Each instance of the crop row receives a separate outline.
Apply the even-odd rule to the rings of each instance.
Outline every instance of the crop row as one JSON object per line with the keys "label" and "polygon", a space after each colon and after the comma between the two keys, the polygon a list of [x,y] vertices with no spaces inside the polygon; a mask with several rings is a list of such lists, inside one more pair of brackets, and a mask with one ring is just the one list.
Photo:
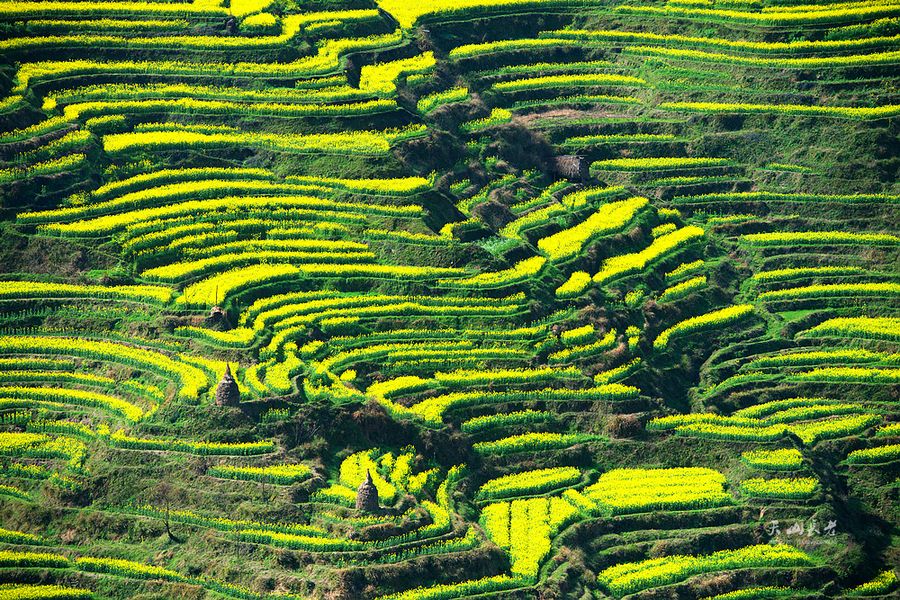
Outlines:
{"label": "crop row", "polygon": [[567,40],[560,38],[549,38],[545,39],[535,38],[520,38],[462,45],[458,46],[450,50],[449,58],[456,60],[479,57],[496,53],[526,50],[537,50],[550,48],[571,47],[580,47],[582,43],[572,40]]}
{"label": "crop row", "polygon": [[0,528],[0,540],[2,543],[28,545],[44,545],[48,544],[48,540],[38,535],[17,531]]}
{"label": "crop row", "polygon": [[321,260],[316,262],[331,262],[337,256],[355,256],[346,260],[346,262],[366,262],[374,257],[367,244],[361,242],[312,238],[270,238],[264,239],[234,239],[217,243],[215,239],[203,238],[199,244],[193,244],[188,247],[181,247],[183,256],[196,259],[217,257],[229,254],[259,252],[290,252],[307,253],[311,257],[322,256]]}
{"label": "crop row", "polygon": [[[189,182],[223,181],[224,180],[241,182],[252,181],[277,181],[275,174],[269,170],[257,168],[232,168],[202,167],[204,168],[166,169],[136,175],[126,179],[107,183],[89,193],[89,204],[121,197],[128,194],[139,193],[134,199],[146,197],[154,197],[160,193],[159,188],[173,184],[185,184]],[[377,196],[410,196],[430,189],[433,180],[422,177],[413,177],[374,179],[358,179],[338,178],[304,175],[290,175],[283,178],[286,184],[296,184],[319,190],[325,189],[354,194]],[[166,188],[181,195],[201,192],[203,187],[188,187]]]}
{"label": "crop row", "polygon": [[218,465],[210,467],[207,471],[207,475],[228,479],[234,479],[265,482],[283,485],[289,485],[308,477],[311,472],[310,468],[302,464],[284,464],[264,467],[241,467],[230,465]]}
{"label": "crop row", "polygon": [[[336,117],[373,115],[397,109],[397,104],[393,100],[379,99],[337,104],[315,104],[309,103],[295,104],[264,102],[249,103],[221,100],[208,100],[192,98],[174,99],[118,100],[96,101],[72,104],[65,107],[63,113],[66,120],[73,121],[112,115],[151,115],[155,114],[216,115],[235,117],[246,116],[297,117]],[[281,148],[300,147],[300,143],[284,137],[248,137],[249,143],[254,145]],[[116,151],[115,143],[107,147],[112,151]]]}
{"label": "crop row", "polygon": [[550,219],[587,206],[595,201],[614,197],[625,189],[620,186],[601,188],[588,188],[567,194],[561,198],[559,202],[555,202],[553,195],[555,191],[552,185],[536,199],[542,204],[546,203],[546,206],[532,210],[514,220],[502,228],[499,233],[503,237],[515,238],[520,237],[523,231],[547,223]]}
{"label": "crop row", "polygon": [[686,226],[675,231],[661,236],[653,240],[649,246],[638,252],[614,257],[605,260],[600,270],[592,278],[595,283],[602,284],[622,276],[640,271],[655,262],[678,251],[688,244],[703,236],[704,232],[701,228],[694,226]]}
{"label": "crop row", "polygon": [[900,115],[900,105],[889,105],[873,107],[857,107],[835,106],[780,104],[719,103],[715,102],[666,102],[659,105],[659,109],[678,111],[708,113],[754,113],[821,116],[860,119],[883,119]]}
{"label": "crop row", "polygon": [[59,132],[72,126],[63,118],[59,116],[46,119],[32,125],[4,132],[0,136],[0,144],[10,144],[44,136],[51,133]]}
{"label": "crop row", "polygon": [[74,3],[65,1],[29,2],[0,2],[0,18],[24,19],[70,15],[121,14],[135,16],[142,14],[150,14],[156,16],[174,16],[178,17],[195,16],[207,16],[224,17],[228,14],[223,8],[205,3],[180,3],[174,6],[166,2],[95,2],[87,1]]}
{"label": "crop row", "polygon": [[546,253],[550,260],[555,261],[565,260],[576,256],[586,244],[598,236],[609,234],[620,230],[627,226],[648,203],[646,198],[635,197],[627,200],[605,204],[600,207],[590,216],[579,224],[539,240],[537,244],[539,249]]}
{"label": "crop row", "polygon": [[119,180],[110,181],[82,195],[74,195],[69,198],[70,202],[77,199],[79,204],[93,204],[136,192],[147,192],[171,184],[205,180],[224,180],[237,181],[254,180],[271,181],[275,180],[275,174],[268,170],[259,168],[225,167],[200,167],[198,168],[187,168],[161,169],[146,173],[142,173]]}
{"label": "crop row", "polygon": [[888,569],[880,573],[872,579],[866,582],[848,590],[849,595],[854,596],[873,596],[889,592],[895,588],[900,580],[893,569]]}
{"label": "crop row", "polygon": [[802,477],[798,478],[771,478],[767,479],[759,478],[746,479],[740,483],[741,492],[747,496],[777,499],[794,499],[803,500],[811,498],[819,488],[819,483],[817,479],[810,477]]}
{"label": "crop row", "polygon": [[674,555],[618,565],[604,569],[598,576],[601,585],[613,595],[619,597],[646,589],[663,586],[681,581],[695,575],[735,569],[809,566],[813,565],[813,561],[806,553],[791,546],[782,544],[776,545],[761,544],[733,550],[722,550],[712,554],[699,556],[687,555]]}
{"label": "crop row", "polygon": [[[37,33],[44,34],[48,33],[97,32],[111,33],[116,32],[132,34],[146,32],[184,32],[190,28],[190,23],[187,19],[175,18],[164,18],[156,19],[140,18],[136,19],[104,18],[80,19],[37,19],[29,20],[27,26],[29,33]],[[242,24],[247,21],[249,17],[242,20]]]}
{"label": "crop row", "polygon": [[725,478],[721,473],[707,468],[689,467],[664,469],[615,469],[603,474],[597,482],[584,490],[585,495],[598,503],[598,509],[608,514],[618,514],[664,510],[700,509],[725,505],[732,503],[732,497],[724,490]]}
{"label": "crop row", "polygon": [[204,133],[184,130],[164,129],[157,131],[143,131],[106,135],[103,139],[103,147],[106,152],[113,155],[136,151],[159,150],[193,150],[228,147],[240,147],[291,153],[311,153],[344,154],[367,156],[388,154],[393,144],[425,134],[424,126],[413,126],[402,130],[379,132],[367,131],[315,134],[284,134],[243,131],[212,133]]}
{"label": "crop row", "polygon": [[[465,329],[447,328],[413,328],[391,329],[360,335],[332,337],[329,341],[329,346],[344,348],[364,346],[374,342],[395,341],[455,340],[464,338],[473,342],[480,341],[508,342],[515,343],[533,341],[545,334],[547,329],[545,325],[534,325],[510,329],[501,327],[480,329],[476,328]],[[492,301],[519,303],[524,296],[515,295],[511,297],[492,299]]]}
{"label": "crop row", "polygon": [[648,85],[646,81],[637,77],[621,75],[596,73],[597,74],[582,74],[548,75],[501,82],[492,85],[491,89],[500,92],[516,92],[559,88],[568,89],[579,87],[634,86],[641,87]]}
{"label": "crop row", "polygon": [[827,69],[872,66],[890,66],[896,63],[900,55],[899,51],[891,51],[841,56],[823,56],[796,58],[776,58],[738,55],[687,49],[666,48],[654,46],[631,46],[623,48],[623,54],[639,57],[656,56],[679,60],[708,62],[739,65],[751,68],[776,69]]}
{"label": "crop row", "polygon": [[[286,219],[298,219],[306,211],[326,211],[340,218],[344,212],[351,216],[355,213],[404,217],[413,217],[421,214],[421,206],[411,205],[394,207],[356,202],[339,202],[331,199],[300,195],[296,196],[271,196],[265,197],[237,196],[203,200],[190,200],[157,207],[138,209],[123,213],[100,216],[70,223],[51,223],[43,226],[44,230],[71,236],[109,235],[123,230],[130,226],[162,219],[168,219],[206,214],[214,217],[223,213],[242,211],[241,216],[245,218],[256,215],[278,222],[282,216]],[[53,218],[53,213],[41,213],[31,216],[26,213],[20,217],[24,222]],[[106,210],[111,207],[97,204],[95,208],[85,209],[84,213]],[[67,216],[80,211],[61,212],[58,216]],[[118,204],[115,200],[109,204]],[[213,184],[212,189],[219,187]]]}
{"label": "crop row", "polygon": [[[0,383],[7,384],[13,383],[17,384],[28,383],[75,385],[89,387],[102,388],[120,393],[127,393],[152,399],[154,403],[162,403],[165,399],[165,393],[156,386],[144,384],[137,380],[133,379],[118,381],[110,377],[94,375],[90,373],[72,372],[68,370],[75,365],[61,369],[51,366],[51,370],[44,370],[40,368],[29,370],[24,368],[7,370],[0,367]],[[14,366],[19,367],[25,367],[29,361],[38,364],[42,360],[27,359]],[[41,403],[51,403],[55,402],[42,400]]]}
{"label": "crop row", "polygon": [[742,588],[713,596],[707,596],[702,600],[765,600],[789,597],[794,597],[803,591],[788,587],[778,586],[754,586],[752,587]]}
{"label": "crop row", "polygon": [[211,244],[222,244],[243,238],[264,237],[268,240],[299,240],[320,239],[324,236],[331,237],[349,237],[350,229],[348,224],[361,225],[369,219],[361,213],[326,210],[280,208],[272,210],[261,207],[254,207],[244,212],[199,212],[179,215],[173,218],[157,218],[128,225],[117,237],[124,255],[150,261],[166,256],[190,252]]}
{"label": "crop row", "polygon": [[741,236],[741,241],[752,247],[770,247],[804,245],[826,246],[831,245],[889,246],[900,244],[900,237],[890,234],[863,233],[836,231],[803,231],[799,232],[780,232],[749,234]]}
{"label": "crop row", "polygon": [[62,137],[41,143],[34,149],[17,155],[15,160],[19,167],[27,168],[29,164],[41,160],[47,160],[53,158],[58,158],[65,154],[77,151],[82,152],[87,148],[93,145],[94,140],[90,131],[83,129],[78,129],[66,132]]}
{"label": "crop row", "polygon": [[803,337],[826,337],[859,338],[881,340],[900,340],[900,318],[878,317],[840,317],[827,320],[801,333]]}
{"label": "crop row", "polygon": [[424,116],[440,107],[449,104],[463,102],[469,98],[469,92],[467,87],[457,87],[440,92],[433,93],[419,99],[417,103],[417,111]]}
{"label": "crop row", "polygon": [[365,311],[380,306],[396,307],[402,305],[419,306],[426,310],[430,307],[434,313],[455,316],[468,313],[490,315],[514,314],[518,311],[524,296],[512,295],[501,299],[454,296],[399,295],[377,294],[338,294],[323,292],[301,292],[270,296],[254,303],[242,316],[243,323],[257,331],[270,326],[282,328],[299,324],[313,323],[324,318],[345,315],[365,315]]}
{"label": "crop row", "polygon": [[764,425],[760,424],[720,424],[714,419],[675,426],[677,434],[715,440],[732,441],[757,441],[762,442],[775,441],[781,438],[788,432],[795,434],[806,444],[812,444],[820,440],[844,437],[859,433],[881,421],[880,416],[867,414],[840,417],[805,423]]}
{"label": "crop row", "polygon": [[309,175],[289,175],[284,178],[286,182],[323,187],[350,194],[357,194],[375,196],[400,197],[414,195],[418,193],[428,191],[433,183],[433,176],[429,178],[414,176],[394,178],[339,178]]}
{"label": "crop row", "polygon": [[649,142],[665,142],[676,141],[676,137],[671,134],[660,134],[638,133],[636,134],[618,134],[577,136],[568,138],[561,144],[565,147],[589,147],[602,144],[619,144]]}
{"label": "crop row", "polygon": [[582,44],[589,43],[633,42],[640,43],[661,43],[672,45],[725,49],[740,52],[771,54],[803,54],[815,52],[843,51],[866,48],[876,48],[882,46],[891,46],[897,43],[897,37],[869,37],[857,39],[821,40],[798,40],[786,42],[772,42],[689,36],[678,34],[662,34],[645,31],[638,32],[615,30],[569,30],[542,31],[538,38],[555,40],[576,41]]}
{"label": "crop row", "polygon": [[809,371],[790,374],[784,378],[788,381],[807,381],[849,383],[886,384],[893,385],[900,383],[900,369],[890,369],[855,367],[821,367]]}
{"label": "crop row", "polygon": [[480,433],[480,432],[532,423],[540,423],[553,420],[553,414],[546,411],[526,409],[509,413],[500,413],[476,417],[460,423],[460,429],[467,433]]}
{"label": "crop row", "polygon": [[593,441],[599,439],[597,436],[585,434],[542,433],[526,433],[503,438],[493,441],[475,443],[472,448],[477,453],[484,456],[503,456],[514,453],[523,452],[535,452],[547,450],[567,448],[574,445]]}
{"label": "crop row", "polygon": [[142,271],[141,276],[147,279],[166,282],[175,282],[221,272],[250,264],[262,263],[267,264],[281,263],[308,266],[314,269],[327,269],[332,266],[336,269],[351,266],[364,265],[373,261],[376,256],[371,252],[312,252],[288,250],[284,251],[251,251],[230,253],[192,261],[178,262]]}
{"label": "crop row", "polygon": [[900,202],[900,196],[893,194],[819,194],[766,192],[756,191],[752,192],[730,192],[714,193],[692,196],[677,196],[672,200],[678,203],[687,203],[691,204],[721,202],[733,202],[740,203],[759,202],[826,203],[842,204],[847,203],[895,203]]}
{"label": "crop row", "polygon": [[870,269],[865,269],[861,267],[849,266],[823,266],[819,267],[798,267],[778,269],[763,271],[755,273],[751,278],[754,281],[765,283],[788,281],[816,277],[832,277],[862,275],[866,275],[871,273]]}
{"label": "crop row", "polygon": [[250,287],[273,284],[290,279],[295,279],[300,274],[312,277],[420,280],[463,274],[461,269],[430,267],[382,265],[305,265],[298,266],[287,264],[262,264],[231,270],[187,287],[177,301],[188,305],[213,306],[232,295]]}
{"label": "crop row", "polygon": [[216,346],[235,347],[247,347],[252,343],[255,337],[255,332],[247,328],[237,328],[226,331],[222,331],[200,327],[192,326],[177,326],[174,331],[175,335],[180,335],[198,340],[205,343]]}
{"label": "crop row", "polygon": [[[226,48],[263,50],[279,48],[293,40],[305,27],[319,23],[357,23],[379,19],[376,10],[349,10],[286,15],[281,20],[281,32],[275,35],[238,36],[181,35],[160,35],[143,37],[117,36],[105,31],[101,34],[69,33],[65,35],[35,36],[8,39],[0,42],[0,50],[9,53],[35,50],[45,48],[88,49],[95,50],[100,48],[138,50],[147,49],[165,49],[178,48],[182,50],[197,49],[202,50]],[[67,3],[39,2],[43,6],[50,7]],[[252,26],[254,19],[250,16],[241,25]],[[78,8],[93,5],[89,2],[78,2]],[[272,30],[278,23],[270,15]],[[5,16],[3,8],[4,3],[0,5],[0,16]],[[118,3],[111,2],[102,4],[113,6]],[[137,6],[145,6],[149,3],[142,3]],[[26,5],[31,3],[25,2],[20,4]]]}
{"label": "crop row", "polygon": [[822,9],[819,5],[805,11],[803,7],[791,7],[787,10],[775,12],[759,12],[723,9],[716,9],[668,5],[664,7],[648,6],[620,5],[615,8],[617,12],[647,15],[661,15],[673,18],[694,18],[700,20],[722,22],[732,24],[749,24],[761,26],[785,26],[821,23],[828,24],[893,16],[897,15],[900,10],[896,5],[878,3],[874,4],[863,3],[837,4],[835,8]]}
{"label": "crop row", "polygon": [[26,585],[10,584],[12,585],[0,587],[0,600],[92,600],[94,596],[91,590],[83,588],[66,587],[58,585]]}
{"label": "crop row", "polygon": [[75,171],[86,163],[86,155],[81,153],[75,153],[45,161],[32,164],[25,166],[18,166],[0,169],[0,184],[41,176],[53,175],[59,173],[69,173]]}
{"label": "crop row", "polygon": [[900,459],[900,444],[890,444],[888,445],[878,446],[870,448],[855,450],[850,453],[846,459],[849,464],[854,464],[861,465],[886,463]]}
{"label": "crop row", "polygon": [[110,574],[119,577],[189,583],[202,586],[223,595],[246,600],[259,600],[260,595],[239,586],[201,577],[193,577],[181,574],[175,571],[154,565],[149,565],[129,560],[100,557],[78,557],[73,560],[71,565],[79,570],[88,572]]}
{"label": "crop row", "polygon": [[512,118],[512,112],[506,109],[497,107],[492,109],[488,116],[478,119],[462,123],[459,128],[468,133],[474,133],[495,126],[510,122]]}
{"label": "crop row", "polygon": [[99,408],[119,415],[130,421],[135,422],[144,417],[144,411],[138,406],[120,398],[91,391],[76,389],[61,389],[42,387],[6,386],[0,388],[0,399],[9,399],[31,401],[40,403],[67,404]]}
{"label": "crop row", "polygon": [[173,294],[172,290],[166,287],[146,285],[130,286],[117,286],[85,285],[19,281],[5,281],[0,283],[0,300],[13,299],[81,298],[97,298],[111,300],[118,300],[158,304],[165,304],[169,302]]}
{"label": "crop row", "polygon": [[179,396],[196,399],[199,393],[208,386],[208,379],[202,371],[190,365],[175,360],[161,353],[117,343],[84,339],[43,336],[2,336],[0,340],[0,354],[74,356],[90,359],[129,365],[139,369],[145,369],[165,378],[175,379],[180,385]]}
{"label": "crop row", "polygon": [[384,63],[363,66],[360,72],[359,88],[364,91],[381,95],[389,95],[396,92],[396,86],[399,79],[413,75],[420,75],[432,72],[436,65],[436,61],[431,51],[416,56]]}
{"label": "crop row", "polygon": [[30,501],[31,497],[27,491],[12,485],[0,484],[0,496],[8,496],[19,499],[19,500]]}
{"label": "crop row", "polygon": [[488,481],[479,488],[477,497],[484,499],[495,499],[509,497],[538,494],[574,484],[581,480],[581,471],[574,467],[553,467],[516,473],[496,478]]}
{"label": "crop row", "polygon": [[482,522],[492,540],[499,546],[510,551],[511,573],[515,576],[536,579],[541,561],[550,553],[552,536],[565,524],[578,515],[578,510],[569,502],[559,497],[516,500],[491,504],[485,507],[482,512]]}
{"label": "crop row", "polygon": [[88,59],[65,61],[50,61],[22,63],[19,68],[13,93],[23,93],[30,84],[60,78],[69,78],[87,75],[121,75],[132,74],[214,76],[219,77],[245,77],[262,76],[270,78],[301,78],[333,73],[341,67],[341,58],[348,53],[395,46],[403,40],[400,30],[389,34],[357,38],[329,39],[319,44],[315,55],[284,63],[210,63],[179,61],[97,61]]}
{"label": "crop row", "polygon": [[674,285],[667,288],[659,295],[659,302],[671,302],[707,287],[707,276],[697,276]]}
{"label": "crop row", "polygon": [[534,277],[543,269],[547,259],[539,255],[519,261],[510,268],[498,271],[481,273],[472,276],[455,279],[442,279],[438,281],[440,285],[453,288],[491,289],[521,284]]}
{"label": "crop row", "polygon": [[[393,402],[377,393],[375,395],[389,411],[400,416],[408,415],[417,416],[432,424],[441,424],[447,412],[467,407],[488,404],[531,401],[614,401],[635,398],[638,394],[637,388],[618,384],[605,384],[594,388],[580,389],[552,388],[524,391],[477,391],[455,392],[428,398],[408,408]],[[368,392],[373,393],[374,389],[370,387]]]}
{"label": "crop row", "polygon": [[377,600],[446,600],[493,592],[497,592],[526,585],[527,581],[520,578],[516,578],[505,575],[497,575],[474,580],[469,580],[453,584],[443,584],[427,587],[418,587],[402,592],[378,597]]}
{"label": "crop row", "polygon": [[68,467],[77,471],[81,469],[88,453],[85,444],[73,438],[62,436],[54,438],[43,434],[31,432],[0,432],[0,452],[13,456],[31,458],[63,458],[67,460]]}
{"label": "crop row", "polygon": [[22,357],[20,358],[0,358],[0,371],[19,370],[64,371],[72,371],[76,366],[72,360],[64,359],[36,358]]}
{"label": "crop row", "polygon": [[824,367],[808,371],[780,373],[768,373],[761,371],[751,371],[741,372],[726,379],[708,389],[707,394],[713,394],[728,389],[752,384],[777,381],[804,382],[825,382],[874,384],[885,383],[894,383],[898,380],[897,369],[866,368],[860,367]]}
{"label": "crop row", "polygon": [[881,352],[875,352],[861,348],[810,350],[800,350],[756,358],[746,364],[746,368],[752,370],[776,367],[789,367],[833,363],[877,363],[882,362],[896,364],[900,361],[900,355]]}
{"label": "crop row", "polygon": [[698,423],[709,423],[750,427],[793,422],[836,415],[865,413],[864,407],[851,403],[841,403],[823,398],[806,398],[798,397],[773,401],[750,406],[737,411],[730,417],[709,413],[687,413],[654,418],[648,423],[647,430],[663,430]]}
{"label": "crop row", "polygon": [[584,271],[574,271],[564,283],[555,290],[556,297],[563,299],[575,297],[583,293],[590,285],[592,281],[591,275]]}
{"label": "crop row", "polygon": [[795,470],[801,467],[803,458],[802,454],[798,449],[790,449],[766,450],[753,450],[742,453],[741,460],[749,466],[758,469],[767,470],[790,471]]}
{"label": "crop row", "polygon": [[452,19],[469,19],[487,15],[513,13],[525,11],[572,10],[599,4],[598,0],[431,0],[426,3],[417,3],[406,0],[379,0],[379,6],[397,20],[403,28],[410,28],[422,22]]}
{"label": "crop row", "polygon": [[893,423],[887,424],[879,428],[876,432],[876,436],[881,437],[885,437],[900,436],[900,423]]}
{"label": "crop row", "polygon": [[597,354],[611,349],[616,346],[617,338],[617,333],[614,328],[600,339],[587,344],[570,347],[551,353],[548,357],[549,362],[558,364],[568,362],[586,357],[596,357]]}
{"label": "crop row", "polygon": [[[530,355],[520,348],[501,346],[491,346],[475,348],[470,341],[455,342],[401,343],[392,343],[380,344],[339,352],[328,356],[322,360],[312,362],[311,369],[313,378],[328,371],[335,372],[345,370],[358,362],[373,362],[380,359],[387,369],[395,362],[410,367],[420,364],[425,365],[435,364],[446,369],[455,363],[470,362],[477,364],[490,360],[503,360],[508,361],[523,360]],[[443,359],[447,364],[440,364]]]}
{"label": "crop row", "polygon": [[591,168],[597,170],[622,171],[631,172],[654,171],[677,169],[687,169],[731,166],[735,163],[731,159],[704,157],[646,157],[644,158],[619,158],[596,161],[591,164]]}
{"label": "crop row", "polygon": [[561,333],[559,337],[560,342],[566,346],[572,346],[588,342],[594,340],[596,336],[596,327],[592,324],[587,324],[582,326],[566,330]]}
{"label": "crop row", "polygon": [[[273,324],[276,332],[263,351],[263,355],[272,354],[291,340],[295,340],[313,324],[325,325],[329,323],[335,324],[356,323],[362,319],[420,315],[438,318],[457,317],[507,317],[520,311],[517,307],[494,306],[445,305],[404,301],[393,303],[377,303],[343,311],[336,309],[288,318]],[[391,361],[412,361],[429,358],[439,360],[440,356],[436,349],[428,349],[428,344],[404,348],[396,344],[379,344],[369,347],[336,353],[320,362],[316,369],[323,372],[375,357],[381,357]],[[447,358],[455,357],[464,359],[468,356],[473,359],[479,356],[483,359],[502,358],[521,359],[526,357],[520,349],[493,346],[475,349],[464,346],[449,347],[450,341],[441,344],[449,354]]]}
{"label": "crop row", "polygon": [[684,320],[661,332],[654,341],[654,349],[660,349],[667,348],[670,338],[710,329],[717,329],[722,326],[733,323],[746,318],[753,314],[753,305],[743,304],[728,307]]}
{"label": "crop row", "polygon": [[110,435],[109,439],[111,446],[128,449],[165,451],[180,452],[204,456],[217,455],[253,455],[269,453],[275,451],[275,443],[268,441],[235,443],[192,441],[176,439],[167,439],[159,438],[153,439],[130,437],[121,430],[118,430]]}
{"label": "crop row", "polygon": [[[274,523],[224,517],[208,516],[187,510],[170,509],[167,516],[174,522],[188,524],[220,531],[233,532],[245,529],[252,529],[290,533],[315,537],[328,537],[328,533],[323,528],[313,525],[305,525],[294,523]],[[158,519],[166,518],[167,513],[166,508],[147,505],[129,506],[126,512]]]}

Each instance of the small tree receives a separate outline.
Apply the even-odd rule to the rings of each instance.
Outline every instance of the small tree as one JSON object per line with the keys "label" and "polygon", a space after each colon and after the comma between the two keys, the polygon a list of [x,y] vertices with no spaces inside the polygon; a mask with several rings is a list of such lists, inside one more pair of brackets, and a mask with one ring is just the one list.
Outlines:
{"label": "small tree", "polygon": [[167,481],[160,481],[154,489],[154,498],[157,503],[162,505],[164,510],[164,520],[167,535],[171,541],[178,543],[182,543],[181,539],[174,535],[171,529],[171,525],[170,516],[171,506],[181,495],[179,491]]}

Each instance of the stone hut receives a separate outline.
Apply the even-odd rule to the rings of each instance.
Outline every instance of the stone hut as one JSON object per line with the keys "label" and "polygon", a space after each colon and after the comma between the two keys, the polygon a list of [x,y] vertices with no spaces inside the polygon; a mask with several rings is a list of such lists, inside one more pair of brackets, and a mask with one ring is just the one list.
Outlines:
{"label": "stone hut", "polygon": [[240,403],[240,392],[237,384],[230,370],[230,365],[226,365],[226,369],[224,374],[217,386],[215,394],[215,404],[218,406],[228,406],[237,407]]}
{"label": "stone hut", "polygon": [[590,174],[588,161],[582,157],[574,155],[561,155],[554,157],[552,166],[554,173],[566,179],[573,181],[583,181],[589,178]]}
{"label": "stone hut", "polygon": [[369,471],[367,469],[366,479],[362,482],[358,488],[356,499],[356,509],[370,513],[377,512],[380,508],[378,492],[373,482]]}

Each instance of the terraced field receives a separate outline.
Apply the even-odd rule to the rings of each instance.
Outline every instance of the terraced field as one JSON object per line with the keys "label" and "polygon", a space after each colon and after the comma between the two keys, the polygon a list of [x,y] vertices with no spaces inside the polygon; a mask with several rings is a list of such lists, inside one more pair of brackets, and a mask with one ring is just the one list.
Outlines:
{"label": "terraced field", "polygon": [[0,2],[0,598],[433,600],[455,598],[706,599],[897,597],[900,566],[900,129],[900,2],[896,0],[655,0],[641,4],[623,0],[39,0]]}

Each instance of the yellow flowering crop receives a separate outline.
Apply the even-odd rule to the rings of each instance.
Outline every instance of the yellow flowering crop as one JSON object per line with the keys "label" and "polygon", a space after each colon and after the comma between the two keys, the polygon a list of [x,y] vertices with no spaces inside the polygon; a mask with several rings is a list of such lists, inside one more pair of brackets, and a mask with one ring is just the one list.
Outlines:
{"label": "yellow flowering crop", "polygon": [[802,477],[798,478],[773,478],[767,479],[757,478],[747,479],[741,482],[740,487],[742,493],[747,496],[767,498],[790,499],[807,499],[813,496],[819,487],[818,479],[809,477]]}
{"label": "yellow flowering crop", "polygon": [[662,469],[615,469],[603,474],[597,482],[584,490],[584,494],[598,503],[598,509],[610,514],[617,514],[663,510],[704,508],[724,505],[732,503],[732,497],[724,490],[725,478],[721,473],[710,469],[697,467]]}
{"label": "yellow flowering crop", "polygon": [[648,247],[636,253],[617,256],[607,259],[598,273],[593,277],[593,281],[601,284],[621,276],[642,270],[648,265],[664,256],[670,255],[685,245],[704,235],[704,231],[700,228],[695,226],[686,226],[671,233],[655,238]]}
{"label": "yellow flowering crop", "polygon": [[551,260],[558,261],[570,258],[578,254],[585,245],[597,236],[609,234],[622,229],[632,221],[640,210],[647,206],[648,202],[646,198],[635,197],[630,199],[603,205],[593,214],[584,221],[575,226],[539,240],[538,247],[547,254]]}
{"label": "yellow flowering crop", "polygon": [[671,337],[706,329],[719,327],[723,325],[729,324],[749,316],[753,313],[753,305],[743,304],[728,307],[684,320],[660,333],[654,342],[654,348],[661,349],[666,347]]}

